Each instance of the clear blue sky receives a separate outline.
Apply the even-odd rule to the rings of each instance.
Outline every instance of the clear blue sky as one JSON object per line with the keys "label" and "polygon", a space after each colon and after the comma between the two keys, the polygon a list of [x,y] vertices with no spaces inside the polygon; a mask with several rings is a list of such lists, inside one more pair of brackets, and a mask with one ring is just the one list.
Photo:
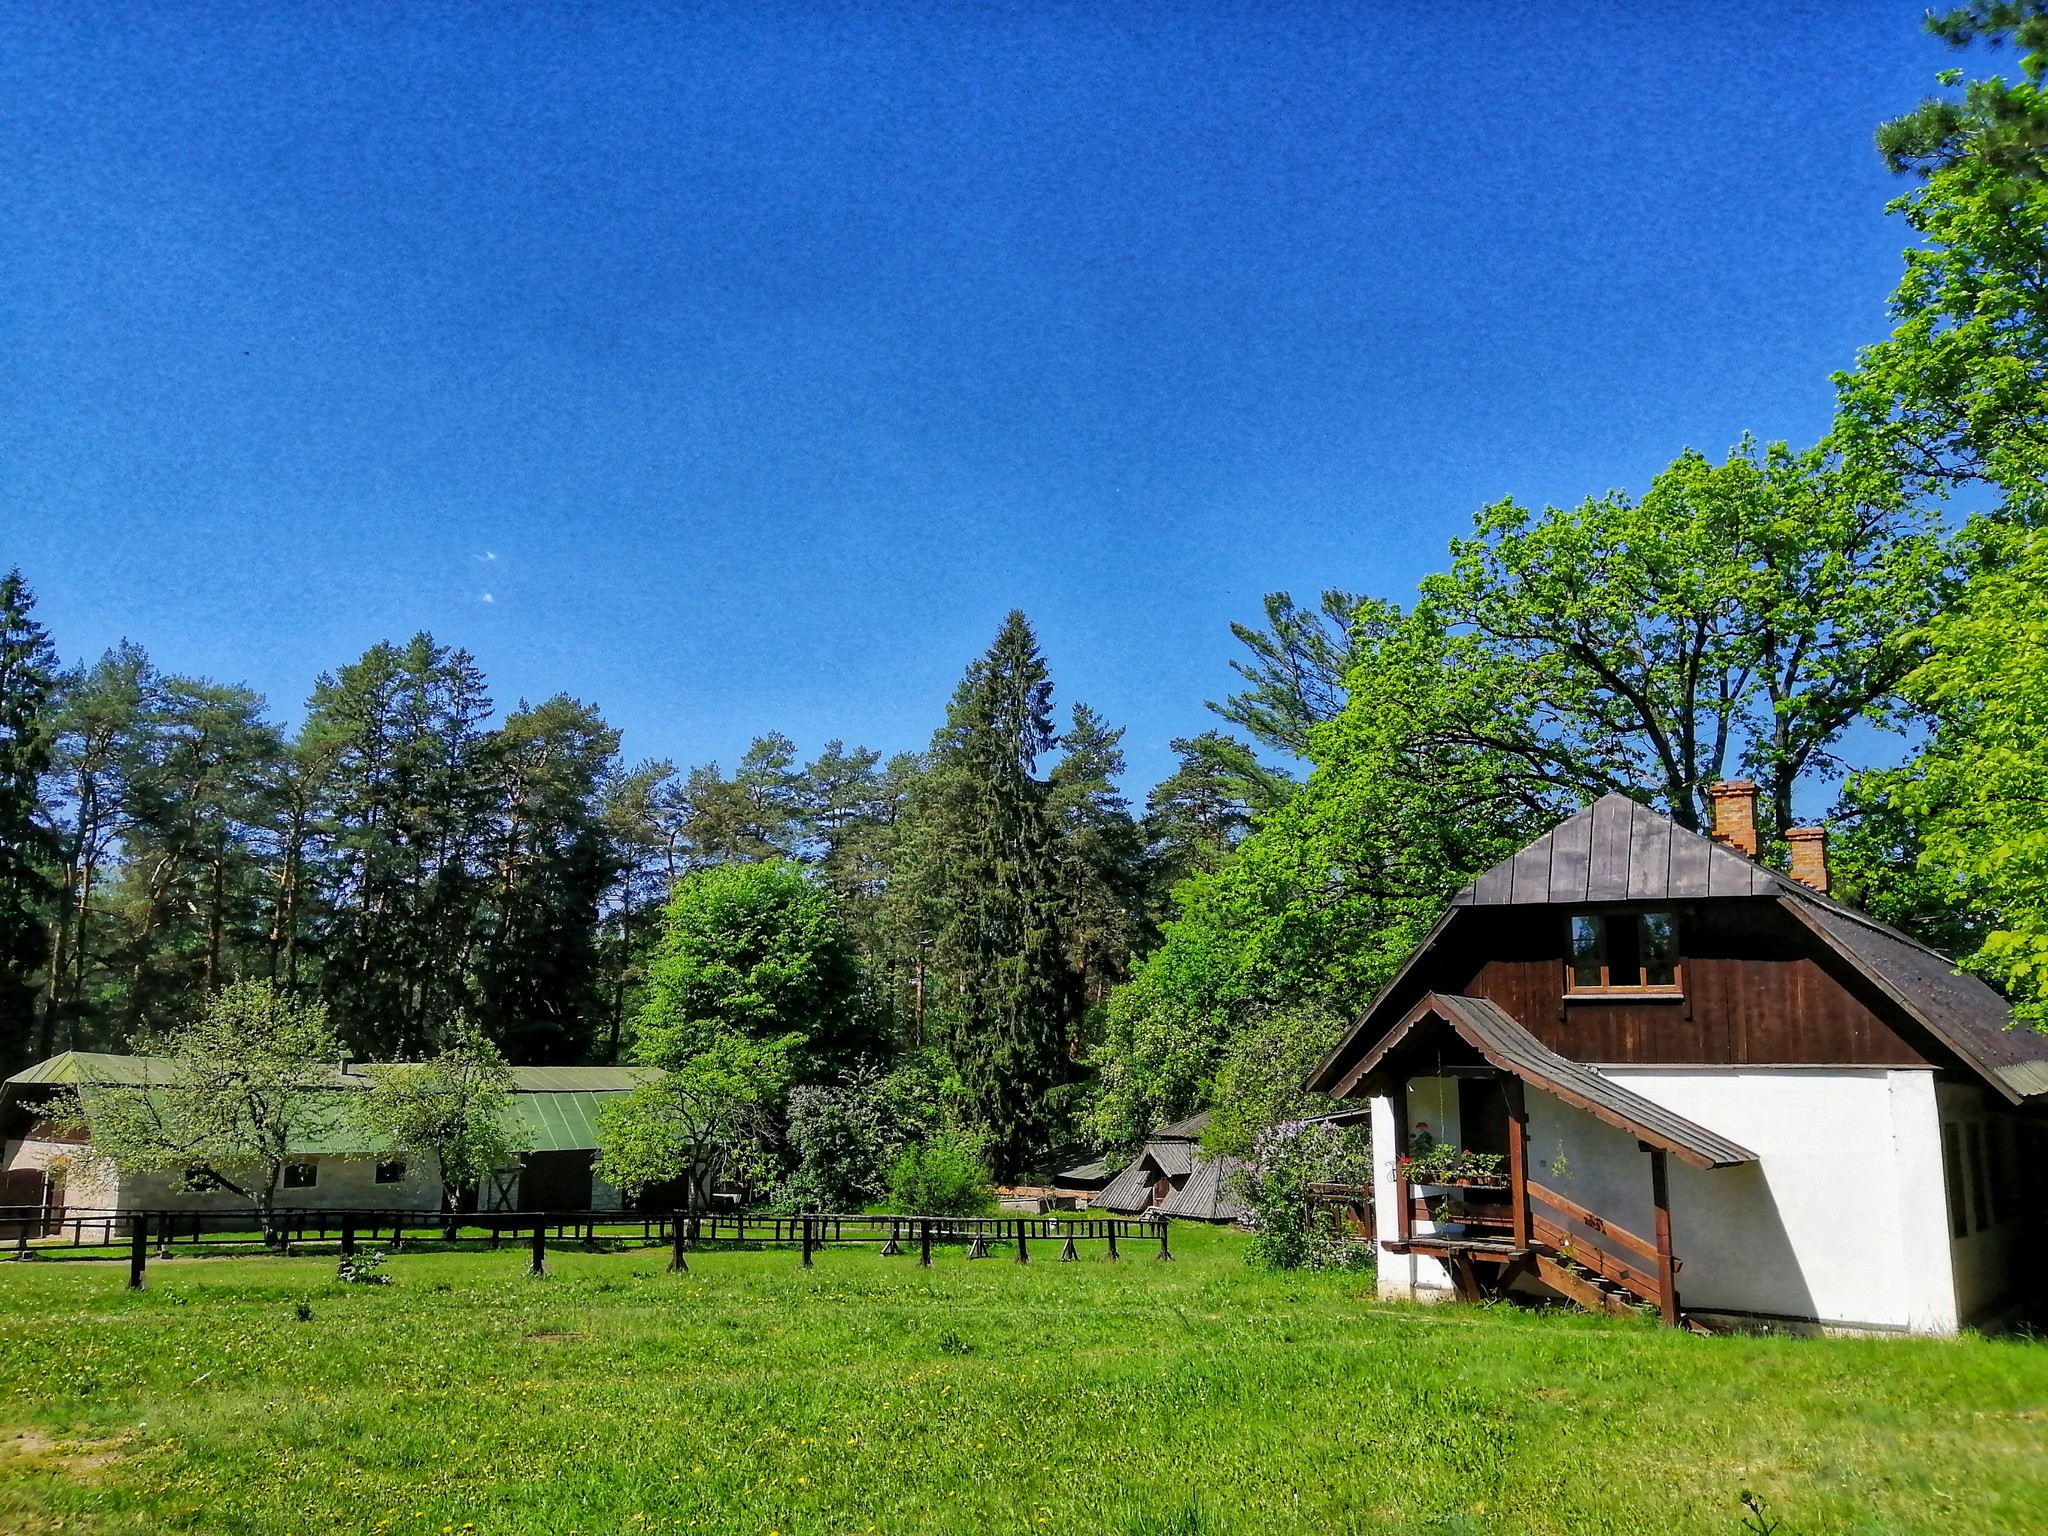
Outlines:
{"label": "clear blue sky", "polygon": [[1206,5],[55,5],[9,0],[0,31],[0,562],[21,564],[68,659],[134,637],[165,667],[250,683],[294,720],[316,673],[420,628],[477,653],[502,705],[564,691],[599,702],[632,755],[727,763],[759,732],[919,747],[961,670],[1015,605],[1036,622],[1061,691],[1124,724],[1138,791],[1231,684],[1229,620],[1256,616],[1262,591],[1340,586],[1403,598],[1485,500],[1565,501],[1646,480],[1687,444],[1719,454],[1744,432],[1808,442],[1826,428],[1830,373],[1881,331],[1902,243],[1871,129],[1922,96],[1950,56],[1918,31],[1922,5]]}

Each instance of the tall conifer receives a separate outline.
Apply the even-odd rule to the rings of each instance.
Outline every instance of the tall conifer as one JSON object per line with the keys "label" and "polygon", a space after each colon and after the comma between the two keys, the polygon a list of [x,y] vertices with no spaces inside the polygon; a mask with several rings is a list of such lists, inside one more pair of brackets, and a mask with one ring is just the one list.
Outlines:
{"label": "tall conifer", "polygon": [[32,616],[35,600],[16,569],[0,578],[0,1071],[11,1070],[27,1056],[32,1036],[39,970],[47,954],[46,911],[51,891],[44,865],[50,844],[41,816],[41,777],[50,760],[52,698],[58,661],[44,629]]}
{"label": "tall conifer", "polygon": [[987,653],[969,668],[949,707],[948,721],[933,745],[933,769],[922,791],[938,835],[932,843],[947,901],[937,949],[952,992],[943,1025],[945,1042],[978,1117],[991,1134],[997,1172],[1013,1176],[1056,1127],[1058,1090],[1070,1077],[1068,1046],[1081,1003],[1079,980],[1067,960],[1059,835],[1049,811],[1046,785],[1035,776],[1036,760],[1055,745],[1049,674],[1025,615],[1013,610]]}

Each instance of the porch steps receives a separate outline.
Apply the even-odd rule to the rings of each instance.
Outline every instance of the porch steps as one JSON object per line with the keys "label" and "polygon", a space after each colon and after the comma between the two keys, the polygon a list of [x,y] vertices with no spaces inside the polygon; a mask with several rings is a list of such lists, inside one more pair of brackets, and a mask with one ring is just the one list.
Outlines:
{"label": "porch steps", "polygon": [[1570,1261],[1551,1257],[1539,1250],[1531,1255],[1535,1277],[1586,1310],[1613,1315],[1623,1315],[1634,1311],[1644,1303],[1631,1292]]}

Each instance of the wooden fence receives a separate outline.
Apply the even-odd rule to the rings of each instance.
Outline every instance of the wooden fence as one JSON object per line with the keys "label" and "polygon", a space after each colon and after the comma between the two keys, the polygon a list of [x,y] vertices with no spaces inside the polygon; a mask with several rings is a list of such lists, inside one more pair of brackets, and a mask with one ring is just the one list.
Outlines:
{"label": "wooden fence", "polygon": [[687,1251],[705,1245],[760,1248],[795,1245],[806,1268],[822,1246],[872,1246],[885,1256],[912,1251],[929,1266],[934,1245],[968,1245],[970,1259],[988,1256],[993,1245],[1010,1245],[1015,1262],[1030,1263],[1033,1244],[1057,1243],[1060,1261],[1076,1260],[1082,1244],[1101,1244],[1110,1259],[1120,1258],[1120,1241],[1157,1245],[1158,1259],[1171,1259],[1167,1221],[1154,1216],[1060,1218],[1052,1216],[944,1217],[857,1214],[763,1215],[726,1212],[668,1213],[607,1211],[463,1212],[383,1209],[274,1209],[265,1228],[253,1211],[103,1210],[0,1206],[0,1258],[112,1258],[127,1253],[131,1288],[141,1288],[148,1259],[178,1252],[237,1250],[286,1254],[329,1245],[340,1255],[353,1255],[365,1244],[387,1244],[395,1250],[416,1241],[501,1248],[508,1241],[529,1247],[529,1273],[544,1274],[549,1243],[670,1245],[672,1271],[688,1270]]}

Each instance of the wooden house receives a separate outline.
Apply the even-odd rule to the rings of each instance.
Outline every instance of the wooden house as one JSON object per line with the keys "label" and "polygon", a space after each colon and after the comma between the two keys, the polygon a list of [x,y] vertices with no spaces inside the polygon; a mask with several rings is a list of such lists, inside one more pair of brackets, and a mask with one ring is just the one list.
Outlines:
{"label": "wooden house", "polygon": [[[158,1058],[68,1051],[16,1073],[0,1087],[0,1204],[85,1209],[235,1209],[243,1202],[222,1190],[192,1190],[174,1173],[130,1173],[78,1155],[84,1138],[50,1127],[38,1110],[52,1094],[64,1088],[100,1083],[144,1088],[168,1080],[174,1064]],[[518,1156],[476,1193],[484,1209],[561,1210],[612,1209],[621,1203],[617,1192],[594,1177],[597,1115],[602,1104],[631,1090],[647,1073],[630,1067],[513,1067],[510,1124]],[[442,1193],[432,1170],[407,1164],[366,1141],[343,1114],[322,1115],[286,1172],[279,1203],[298,1208],[435,1209]],[[372,1079],[364,1066],[340,1063],[319,1094],[367,1091]]]}
{"label": "wooden house", "polygon": [[1117,1173],[1090,1202],[1091,1209],[1132,1216],[1153,1211],[1163,1216],[1214,1222],[1235,1222],[1242,1214],[1242,1206],[1230,1186],[1230,1176],[1243,1165],[1234,1158],[1204,1156],[1199,1141],[1209,1122],[1209,1114],[1204,1112],[1155,1131],[1136,1156]]}
{"label": "wooden house", "polygon": [[[2041,1297],[2043,1111],[2048,1102],[2048,1036],[2013,1027],[2007,1003],[1944,956],[1829,897],[1821,830],[1795,829],[1790,877],[1756,862],[1753,785],[1717,785],[1714,838],[1699,836],[1619,795],[1591,805],[1469,885],[1310,1079],[1310,1088],[1371,1104],[1380,1293],[1393,1298],[1548,1293],[1602,1309],[1648,1302],[1668,1319],[1945,1334],[2007,1318]],[[1474,1157],[1416,1156],[1426,1141]]]}

